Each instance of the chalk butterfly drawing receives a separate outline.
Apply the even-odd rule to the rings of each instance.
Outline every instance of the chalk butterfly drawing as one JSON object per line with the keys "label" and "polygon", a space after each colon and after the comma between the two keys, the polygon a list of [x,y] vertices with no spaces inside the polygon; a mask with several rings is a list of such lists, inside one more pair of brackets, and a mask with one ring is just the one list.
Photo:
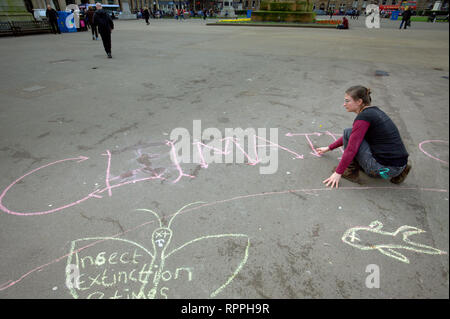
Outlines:
{"label": "chalk butterfly drawing", "polygon": [[[157,212],[146,209],[138,209],[138,211],[150,212],[158,219],[159,227],[151,234],[151,249],[130,240],[112,237],[96,237],[79,239],[72,241],[70,254],[67,260],[67,265],[78,270],[79,278],[78,285],[69,288],[71,295],[75,298],[182,298],[187,297],[208,298],[217,296],[225,287],[229,285],[247,262],[250,243],[249,237],[244,234],[226,234],[208,235],[196,238],[172,249],[173,236],[172,223],[177,215],[188,206],[201,202],[197,202],[186,205],[176,212],[165,227]],[[66,282],[72,274],[66,266]]]}
{"label": "chalk butterfly drawing", "polygon": [[[382,230],[383,224],[378,221],[374,221],[368,225],[370,226],[358,226],[348,229],[344,234],[342,238],[343,242],[362,250],[376,250],[385,255],[405,263],[409,263],[409,259],[397,250],[409,250],[417,253],[434,254],[447,254],[446,252],[429,246],[411,241],[409,237],[416,234],[424,233],[425,231],[416,227],[404,225],[400,227],[394,232],[387,232]],[[388,243],[400,238],[402,239],[402,243]]]}

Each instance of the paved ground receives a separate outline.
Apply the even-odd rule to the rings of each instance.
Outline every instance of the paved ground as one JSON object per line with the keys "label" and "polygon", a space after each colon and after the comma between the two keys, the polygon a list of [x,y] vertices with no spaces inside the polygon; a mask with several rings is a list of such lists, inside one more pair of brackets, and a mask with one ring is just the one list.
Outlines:
{"label": "paved ground", "polygon": [[[58,35],[40,35],[0,39],[1,60],[0,115],[0,298],[96,298],[100,297],[213,298],[448,298],[449,211],[448,206],[449,24],[414,23],[411,30],[397,30],[399,22],[383,21],[381,29],[366,29],[361,18],[347,31],[323,29],[232,27],[207,26],[200,20],[179,22],[170,20],[152,21],[149,27],[141,21],[117,21],[112,35],[114,59],[107,59],[100,41],[93,41],[88,32]],[[320,158],[312,154],[311,146],[328,146],[355,118],[342,108],[344,90],[357,83],[371,87],[374,103],[387,112],[398,126],[408,150],[413,169],[402,186],[364,176],[361,186],[344,180],[339,190],[329,190],[322,185],[341,155],[339,149]],[[225,136],[225,128],[261,128],[258,136],[277,128],[278,140],[270,133],[275,156],[270,163],[277,170],[272,174],[259,174],[270,164],[210,163],[179,163],[179,156],[171,156],[170,133],[176,128],[184,128],[194,135],[193,120],[201,120],[201,130],[216,128],[216,140]],[[81,276],[78,288],[66,288],[66,277],[71,284],[78,268]],[[201,141],[206,144],[213,138],[204,135]],[[250,153],[246,140],[239,144]],[[199,154],[193,145],[190,156]]]}

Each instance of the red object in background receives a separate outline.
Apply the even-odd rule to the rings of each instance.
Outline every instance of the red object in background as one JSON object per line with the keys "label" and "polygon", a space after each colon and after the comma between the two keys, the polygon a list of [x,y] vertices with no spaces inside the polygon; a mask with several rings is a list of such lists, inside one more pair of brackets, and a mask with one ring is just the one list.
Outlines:
{"label": "red object in background", "polygon": [[416,10],[417,8],[417,1],[404,1],[400,3],[402,4],[394,5],[380,5],[379,8],[381,12],[383,10],[388,12],[393,11],[399,10],[404,11],[406,7],[410,8],[412,10]]}
{"label": "red object in background", "polygon": [[401,5],[380,5],[379,7],[380,11],[382,10],[389,11],[398,10],[400,6]]}

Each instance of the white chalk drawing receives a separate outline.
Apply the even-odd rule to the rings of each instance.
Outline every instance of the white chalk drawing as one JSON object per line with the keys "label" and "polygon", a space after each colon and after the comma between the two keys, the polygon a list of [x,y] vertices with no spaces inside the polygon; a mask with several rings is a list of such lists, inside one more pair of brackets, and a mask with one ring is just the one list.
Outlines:
{"label": "white chalk drawing", "polygon": [[[173,215],[167,225],[163,227],[163,222],[157,213],[148,209],[138,209],[137,211],[148,212],[154,215],[159,223],[159,227],[153,231],[151,238],[151,249],[130,240],[112,237],[95,237],[72,240],[70,253],[66,265],[73,265],[79,269],[78,287],[69,286],[70,293],[74,298],[149,299],[160,298],[179,297],[173,287],[179,287],[183,286],[185,291],[198,295],[203,293],[209,298],[217,296],[225,287],[229,285],[247,262],[250,243],[249,236],[242,234],[222,234],[202,236],[189,241],[169,251],[169,247],[173,237],[172,223],[175,217],[186,207],[204,202],[195,202],[184,206]],[[228,265],[220,262],[217,256],[218,247],[210,244],[212,240],[218,240],[218,244],[225,244],[232,240],[233,252],[227,252]],[[95,250],[94,254],[88,252],[90,248],[95,245]],[[178,254],[178,260],[171,262],[172,266],[168,265],[168,261],[176,259]],[[201,283],[202,287],[197,289],[195,282]],[[73,275],[66,270],[66,278]],[[83,248],[76,248],[81,244]],[[168,287],[170,281],[172,288]],[[185,255],[180,256],[180,252]]]}
{"label": "white chalk drawing", "polygon": [[[344,234],[342,238],[343,242],[361,250],[376,250],[385,255],[405,263],[409,264],[409,259],[397,250],[407,250],[419,253],[438,255],[447,254],[446,252],[429,246],[411,241],[409,237],[416,234],[424,233],[425,231],[416,227],[406,225],[399,227],[396,231],[392,232],[382,231],[383,225],[380,221],[374,221],[368,225],[370,226],[358,226],[348,229]],[[401,238],[402,243],[385,243]],[[382,244],[373,243],[380,240],[384,240]],[[362,238],[362,236],[374,238]],[[399,238],[395,236],[400,235]]]}

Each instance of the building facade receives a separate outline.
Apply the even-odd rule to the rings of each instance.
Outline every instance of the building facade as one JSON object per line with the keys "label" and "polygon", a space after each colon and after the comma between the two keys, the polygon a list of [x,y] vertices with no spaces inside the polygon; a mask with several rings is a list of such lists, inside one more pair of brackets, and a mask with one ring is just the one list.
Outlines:
{"label": "building facade", "polygon": [[[360,10],[364,10],[368,4],[372,3],[382,5],[395,5],[399,4],[403,1],[401,0],[336,0],[310,0],[314,5],[314,10],[326,10],[329,8],[335,10],[341,9],[344,11],[349,10],[354,8]],[[236,5],[242,3],[242,8],[245,10],[250,9],[257,10],[259,9],[261,0],[235,0],[234,5],[236,8]],[[434,3],[438,0],[417,0],[417,11],[433,8]],[[444,10],[448,10],[449,0],[441,0],[442,8]]]}
{"label": "building facade", "polygon": [[[122,6],[122,2],[129,2],[129,7],[132,12],[140,9],[146,7],[153,9],[158,8],[164,10],[169,10],[175,7],[181,7],[199,10],[203,8],[219,7],[221,0],[185,0],[181,1],[159,0],[24,0],[27,7],[38,8],[46,8],[46,4],[50,4],[57,10],[65,10],[66,6],[70,4],[75,4],[94,3],[99,2],[105,4],[114,4]],[[395,5],[401,3],[401,0],[311,0],[314,5],[314,10],[325,10],[330,9],[337,10],[341,9],[344,11],[349,10],[354,8],[363,11],[366,6],[371,3],[382,5]],[[258,10],[260,6],[261,0],[233,0],[233,7],[238,10]],[[434,8],[433,6],[436,0],[417,0],[417,11]],[[448,10],[449,0],[441,0],[443,10]]]}
{"label": "building facade", "polygon": [[47,4],[49,4],[58,11],[64,11],[67,5],[74,4],[87,4],[85,3],[93,4],[99,2],[105,4],[112,4],[121,5],[121,0],[67,0],[25,0],[31,2],[34,9],[43,9],[47,7]]}

